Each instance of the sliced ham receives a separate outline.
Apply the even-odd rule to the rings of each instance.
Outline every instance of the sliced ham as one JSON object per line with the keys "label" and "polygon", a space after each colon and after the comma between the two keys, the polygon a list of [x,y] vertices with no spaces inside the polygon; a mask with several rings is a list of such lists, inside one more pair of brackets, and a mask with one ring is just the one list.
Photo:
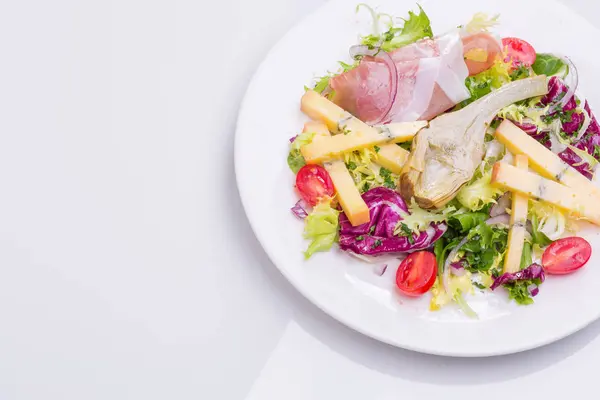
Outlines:
{"label": "sliced ham", "polygon": [[[490,49],[488,57],[492,57],[492,46],[484,47],[484,38],[479,33],[475,39],[461,38],[460,32],[453,32],[434,39],[425,39],[389,53],[394,62],[397,72],[397,88],[390,85],[390,70],[382,60],[375,57],[364,57],[358,67],[331,79],[330,84],[334,92],[333,101],[365,122],[372,124],[412,121],[422,119],[431,119],[464,100],[468,99],[470,95],[464,83],[469,74],[469,70],[464,58],[464,49],[470,50],[478,45],[486,49]],[[472,66],[478,71],[487,61]],[[396,95],[393,105],[389,107],[390,100],[395,91]],[[490,36],[491,40],[499,47],[494,39]],[[491,58],[492,64],[497,53]]]}

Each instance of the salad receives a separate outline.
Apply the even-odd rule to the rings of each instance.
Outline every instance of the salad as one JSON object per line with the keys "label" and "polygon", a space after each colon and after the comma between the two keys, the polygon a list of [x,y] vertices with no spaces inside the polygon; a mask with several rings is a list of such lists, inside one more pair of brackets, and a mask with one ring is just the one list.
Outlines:
{"label": "salad", "polygon": [[591,257],[591,245],[577,234],[584,221],[600,226],[600,191],[592,182],[600,157],[600,127],[587,101],[583,102],[575,95],[578,84],[577,68],[566,56],[539,52],[523,38],[498,37],[492,32],[500,18],[478,13],[466,24],[443,34],[434,33],[428,16],[421,7],[397,25],[394,18],[362,4],[356,10],[371,12],[374,31],[350,49],[350,60],[341,61],[339,71],[322,76],[305,89],[300,108],[308,119],[301,133],[291,139],[287,162],[295,177],[295,187],[300,199],[291,211],[304,222],[304,238],[308,241],[305,258],[336,247],[349,255],[377,265],[379,275],[389,266],[396,268],[398,295],[416,297],[430,293],[430,309],[434,311],[454,302],[468,317],[478,317],[467,302],[469,293],[504,289],[510,299],[521,305],[532,304],[547,275],[571,274],[584,266]]}

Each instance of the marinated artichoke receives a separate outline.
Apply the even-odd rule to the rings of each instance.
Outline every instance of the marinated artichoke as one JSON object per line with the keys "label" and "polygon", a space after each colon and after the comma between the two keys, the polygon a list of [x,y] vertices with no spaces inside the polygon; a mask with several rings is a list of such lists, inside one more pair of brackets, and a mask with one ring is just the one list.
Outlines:
{"label": "marinated artichoke", "polygon": [[546,94],[548,90],[548,82],[546,76],[538,76],[510,83],[458,111],[441,115],[430,122],[429,127],[423,129],[418,133],[413,141],[411,154],[401,173],[399,190],[404,199],[409,203],[413,197],[421,208],[429,209],[442,207],[454,198],[461,187],[471,179],[476,169],[480,164],[485,153],[484,139],[487,128],[499,110],[518,101]]}

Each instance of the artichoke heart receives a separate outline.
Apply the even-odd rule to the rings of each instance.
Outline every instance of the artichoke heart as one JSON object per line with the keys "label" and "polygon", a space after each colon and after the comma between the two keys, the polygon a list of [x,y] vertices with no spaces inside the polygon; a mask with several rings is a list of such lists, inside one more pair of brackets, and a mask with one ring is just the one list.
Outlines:
{"label": "artichoke heart", "polygon": [[431,121],[429,125],[418,133],[413,141],[411,154],[401,173],[399,190],[405,200],[409,202],[414,198],[420,207],[426,209],[441,208],[454,198],[462,186],[472,178],[476,169],[480,164],[485,154],[485,131],[500,109],[519,101],[546,94],[548,90],[547,76],[541,75],[513,82],[504,86],[460,110],[439,116]]}

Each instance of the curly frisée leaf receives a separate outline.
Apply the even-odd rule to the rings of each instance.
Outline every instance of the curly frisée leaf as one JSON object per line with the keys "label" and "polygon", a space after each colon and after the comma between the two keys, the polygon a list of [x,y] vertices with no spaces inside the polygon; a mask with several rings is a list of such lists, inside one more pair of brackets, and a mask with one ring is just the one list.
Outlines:
{"label": "curly fris\u00e9e leaf", "polygon": [[413,43],[421,39],[433,37],[430,20],[425,12],[419,4],[419,13],[417,14],[410,10],[408,20],[405,20],[403,27],[391,27],[381,35],[377,34],[369,35],[362,38],[362,44],[371,47],[379,47],[385,51],[388,52]]}
{"label": "curly fris\u00e9e leaf", "polygon": [[499,14],[492,17],[489,16],[485,13],[479,12],[473,15],[471,20],[464,28],[467,33],[471,34],[475,34],[481,32],[488,32],[490,28],[492,28],[498,24]]}
{"label": "curly fris\u00e9e leaf", "polygon": [[446,221],[449,217],[449,214],[457,210],[452,207],[448,207],[441,212],[437,213],[421,209],[413,199],[409,208],[410,214],[405,216],[401,224],[397,225],[394,235],[403,235],[405,230],[408,229],[416,233],[426,230],[432,223],[438,223]]}
{"label": "curly fris\u00e9e leaf", "polygon": [[483,176],[470,183],[461,189],[458,193],[457,198],[461,205],[472,211],[478,211],[485,207],[487,204],[495,202],[496,198],[502,194],[503,190],[491,185],[492,170],[490,168]]}

